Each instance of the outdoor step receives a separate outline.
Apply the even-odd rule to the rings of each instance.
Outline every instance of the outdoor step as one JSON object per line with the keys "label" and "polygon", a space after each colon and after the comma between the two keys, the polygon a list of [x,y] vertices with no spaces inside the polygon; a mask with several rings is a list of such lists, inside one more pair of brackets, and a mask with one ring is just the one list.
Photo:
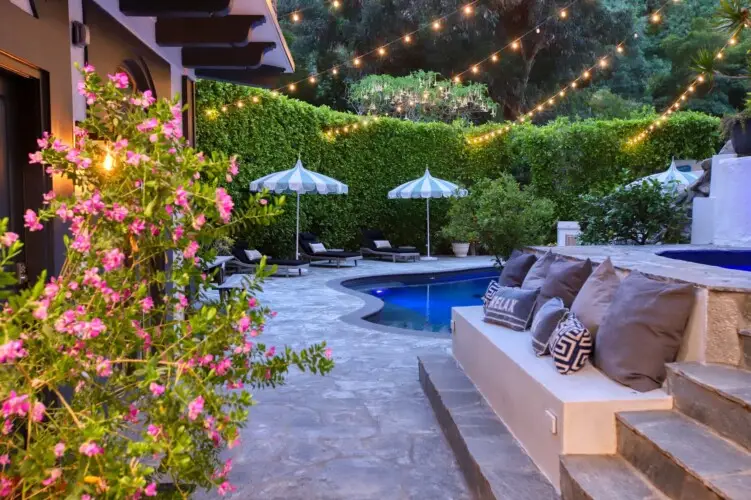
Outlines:
{"label": "outdoor step", "polygon": [[556,491],[516,441],[450,354],[439,356],[422,356],[418,358],[420,381],[446,437],[464,474],[470,488],[477,499],[517,499],[552,500],[557,498]]}
{"label": "outdoor step", "polygon": [[594,455],[569,455],[561,457],[561,494],[562,500],[667,500],[666,496],[651,484],[646,477],[639,472],[620,456]]}
{"label": "outdoor step", "polygon": [[751,454],[743,448],[719,436],[706,427],[676,411],[650,411],[646,412],[624,412],[616,415],[618,434],[618,452],[641,472],[647,476],[651,482],[671,499],[701,500],[710,499],[748,499],[751,491]]}
{"label": "outdoor step", "polygon": [[741,348],[741,355],[740,368],[751,369],[751,330],[743,330],[739,332],[739,337]]}
{"label": "outdoor step", "polygon": [[676,409],[711,428],[716,432],[751,451],[751,372],[725,365],[704,365],[696,363],[675,363],[668,365],[668,387],[674,398]]}

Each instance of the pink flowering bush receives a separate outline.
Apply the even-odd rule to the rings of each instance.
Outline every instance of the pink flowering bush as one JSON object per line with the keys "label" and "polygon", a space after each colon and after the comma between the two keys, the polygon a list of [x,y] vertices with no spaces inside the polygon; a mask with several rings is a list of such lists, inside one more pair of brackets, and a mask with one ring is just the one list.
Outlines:
{"label": "pink flowering bush", "polygon": [[88,118],[75,131],[75,142],[69,145],[48,134],[38,140],[40,150],[29,157],[52,174],[71,178],[76,188],[73,195],[62,200],[48,193],[43,210],[24,214],[27,231],[37,231],[56,220],[70,225],[66,261],[58,277],[42,277],[34,287],[9,296],[12,275],[3,271],[21,251],[19,236],[7,230],[7,220],[0,221],[0,291],[8,301],[0,304],[0,496],[18,498],[143,498],[166,494],[160,483],[172,483],[177,495],[188,496],[191,487],[214,488],[219,495],[234,491],[227,478],[232,462],[219,460],[221,451],[241,444],[238,430],[246,424],[253,400],[247,389],[280,384],[291,366],[324,374],[334,366],[324,342],[302,350],[268,347],[257,341],[271,312],[253,296],[260,286],[254,281],[217,303],[196,300],[200,291],[209,288],[213,277],[205,272],[205,263],[216,257],[211,244],[244,224],[268,224],[280,206],[252,196],[241,211],[223,187],[237,174],[236,160],[196,152],[182,139],[181,108],[176,103],[156,102],[150,93],[130,94],[125,75],[111,75],[103,81],[87,66],[79,90],[89,104]]}

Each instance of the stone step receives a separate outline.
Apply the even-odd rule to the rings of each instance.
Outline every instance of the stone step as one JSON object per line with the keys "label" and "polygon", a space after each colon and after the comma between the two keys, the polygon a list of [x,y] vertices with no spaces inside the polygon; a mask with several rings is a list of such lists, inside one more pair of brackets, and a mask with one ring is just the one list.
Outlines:
{"label": "stone step", "polygon": [[711,499],[748,499],[751,491],[751,452],[721,437],[706,427],[676,411],[648,411],[644,412],[623,412],[616,415],[618,435],[618,452],[649,479],[652,483],[670,498],[698,500]]}
{"label": "stone step", "polygon": [[674,397],[675,406],[677,410],[713,429],[714,431],[751,451],[751,372],[725,365],[690,363],[673,363],[668,366],[668,389]]}
{"label": "stone step", "polygon": [[557,499],[556,491],[520,446],[505,426],[496,415],[451,355],[422,356],[418,358],[420,381],[443,431],[453,450],[459,465],[475,498],[483,500],[510,499],[521,499],[550,500]]}
{"label": "stone step", "polygon": [[569,455],[561,457],[561,494],[562,500],[668,500],[666,496],[652,485],[645,476],[638,471],[620,456],[592,455]]}
{"label": "stone step", "polygon": [[751,330],[743,330],[739,332],[739,337],[741,349],[741,356],[740,367],[751,370]]}

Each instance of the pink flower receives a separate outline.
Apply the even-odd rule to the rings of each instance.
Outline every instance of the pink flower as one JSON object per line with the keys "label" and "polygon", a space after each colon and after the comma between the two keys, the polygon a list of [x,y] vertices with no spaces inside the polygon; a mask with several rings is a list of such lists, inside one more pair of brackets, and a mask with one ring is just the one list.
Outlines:
{"label": "pink flower", "polygon": [[151,134],[149,137],[149,141],[152,143],[156,143],[158,140],[158,135],[156,134]]}
{"label": "pink flower", "polygon": [[175,205],[180,206],[187,209],[188,207],[188,203],[187,201],[188,195],[187,191],[182,187],[184,186],[179,186],[175,192]]}
{"label": "pink flower", "polygon": [[104,450],[94,441],[88,441],[82,444],[79,448],[79,452],[84,455],[90,457],[103,454]]}
{"label": "pink flower", "polygon": [[59,468],[55,468],[51,470],[50,471],[50,476],[46,479],[42,481],[42,485],[44,486],[48,486],[54,483],[55,482],[60,478],[62,474],[62,470]]}
{"label": "pink flower", "polygon": [[331,348],[327,348],[324,353],[324,354],[327,359],[331,359],[332,357],[332,350]]}
{"label": "pink flower", "polygon": [[43,162],[43,157],[41,152],[37,152],[33,153],[29,153],[28,158],[29,156],[29,163],[32,164],[39,164]]}
{"label": "pink flower", "polygon": [[89,233],[86,231],[79,233],[71,244],[71,248],[79,252],[84,254],[88,253],[91,247],[91,242]]}
{"label": "pink flower", "polygon": [[52,149],[57,152],[64,152],[68,150],[68,146],[62,143],[63,142],[58,139],[54,139],[56,140],[52,143]]}
{"label": "pink flower", "polygon": [[126,151],[126,163],[134,166],[138,166],[142,163],[146,163],[150,161],[150,158],[144,154],[144,155],[130,151]]}
{"label": "pink flower", "polygon": [[154,307],[154,302],[152,298],[150,297],[146,297],[140,301],[141,309],[142,307],[142,312],[147,313]]}
{"label": "pink flower", "polygon": [[48,301],[42,301],[38,302],[36,307],[32,314],[34,318],[35,318],[41,321],[47,319],[48,315],[48,305],[49,305]]}
{"label": "pink flower", "polygon": [[117,203],[113,203],[112,209],[105,212],[105,216],[112,221],[121,222],[128,216],[129,210],[125,207],[121,206]]}
{"label": "pink flower", "polygon": [[129,84],[129,80],[128,75],[122,72],[119,72],[115,74],[109,74],[107,75],[110,81],[113,82],[115,87],[122,89],[128,88]]}
{"label": "pink flower", "polygon": [[102,377],[109,377],[113,373],[110,360],[106,359],[102,359],[97,362],[96,367],[97,374]]}
{"label": "pink flower", "polygon": [[184,233],[184,229],[182,226],[178,226],[174,229],[173,234],[173,241],[177,242],[179,240],[183,237]]}
{"label": "pink flower", "polygon": [[45,132],[45,134],[42,138],[38,138],[37,141],[38,147],[42,149],[45,149],[49,147],[49,143],[48,139],[49,135]]}
{"label": "pink flower", "polygon": [[132,423],[136,423],[138,418],[139,411],[135,405],[134,404],[130,404],[128,411],[128,412],[123,418],[124,420]]}
{"label": "pink flower", "polygon": [[13,486],[13,481],[6,476],[2,475],[0,478],[0,496],[7,497],[11,494]]}
{"label": "pink flower", "polygon": [[72,219],[74,216],[74,212],[68,208],[66,204],[62,203],[56,212],[56,215],[63,221],[61,222],[65,222],[69,219]]}
{"label": "pink flower", "polygon": [[14,391],[10,391],[8,399],[3,403],[2,408],[3,416],[7,418],[13,415],[24,416],[28,413],[30,406],[27,395],[17,395]]}
{"label": "pink flower", "polygon": [[201,213],[197,216],[195,218],[192,225],[194,229],[199,230],[200,230],[203,225],[205,224],[206,220],[206,219],[205,215]]}
{"label": "pink flower", "polygon": [[186,248],[183,253],[184,257],[187,259],[193,259],[195,256],[199,248],[199,244],[195,241],[191,241]]}
{"label": "pink flower", "polygon": [[152,382],[149,387],[149,389],[154,396],[157,397],[161,396],[165,391],[165,387],[162,385]]}
{"label": "pink flower", "polygon": [[115,151],[119,151],[127,147],[129,143],[128,139],[123,138],[118,140],[113,144],[113,148]]}
{"label": "pink flower", "polygon": [[116,248],[104,252],[104,256],[102,257],[102,261],[105,271],[111,271],[116,269],[122,266],[125,260],[125,256],[121,250]]}
{"label": "pink flower", "polygon": [[10,459],[8,454],[5,454],[0,456],[0,465],[9,465],[10,463]]}
{"label": "pink flower", "polygon": [[199,396],[188,404],[188,417],[191,421],[195,421],[199,415],[203,412],[204,406],[204,400],[202,396]]}
{"label": "pink flower", "polygon": [[225,481],[218,487],[217,491],[219,495],[223,496],[227,494],[236,491],[236,487],[227,481]]}
{"label": "pink flower", "polygon": [[49,202],[56,198],[56,193],[52,190],[47,193],[43,194],[43,200],[45,204],[49,204]]}
{"label": "pink flower", "polygon": [[129,226],[129,231],[135,235],[140,235],[142,231],[144,231],[146,225],[144,221],[137,218],[133,220],[133,221]]}
{"label": "pink flower", "polygon": [[144,92],[144,93],[137,97],[131,97],[129,101],[133,105],[142,107],[145,109],[155,102],[157,100],[153,96],[151,89]]}
{"label": "pink flower", "polygon": [[0,236],[0,245],[7,247],[9,247],[19,239],[19,235],[13,232],[7,232]]}
{"label": "pink flower", "polygon": [[147,432],[151,437],[155,439],[161,434],[162,430],[160,426],[152,424],[149,424],[147,428]]}
{"label": "pink flower", "polygon": [[237,162],[237,156],[232,156],[230,159],[230,164],[228,170],[229,175],[234,176],[238,175],[239,171],[239,170]]}
{"label": "pink flower", "polygon": [[66,449],[66,447],[65,443],[61,441],[56,444],[53,449],[54,453],[57,458],[59,458],[63,456]]}
{"label": "pink flower", "polygon": [[93,65],[87,64],[82,68],[82,71],[87,74],[92,73],[95,71],[95,67]]}
{"label": "pink flower", "polygon": [[266,357],[269,358],[273,357],[275,354],[275,350],[276,350],[274,346],[273,346],[269,348],[265,354]]}
{"label": "pink flower", "polygon": [[178,304],[174,307],[177,311],[181,311],[188,307],[188,301],[185,295],[178,293],[176,296],[178,300]]}
{"label": "pink flower", "polygon": [[251,322],[249,317],[244,315],[243,315],[237,323],[236,328],[239,332],[244,333],[250,328],[250,326]]}
{"label": "pink flower", "polygon": [[233,201],[231,197],[224,188],[217,188],[215,194],[215,200],[216,206],[220,216],[224,223],[229,223],[234,205]]}
{"label": "pink flower", "polygon": [[146,487],[144,491],[145,496],[149,497],[153,497],[157,495],[157,483],[153,482],[146,486]]}
{"label": "pink flower", "polygon": [[44,413],[47,407],[43,403],[39,402],[34,402],[31,412],[32,416],[32,420],[35,422],[41,422],[44,418]]}
{"label": "pink flower", "polygon": [[248,306],[249,308],[253,308],[256,307],[257,303],[257,302],[256,298],[252,297],[248,299]]}
{"label": "pink flower", "polygon": [[159,125],[159,121],[155,118],[150,118],[136,126],[137,130],[141,132],[151,131]]}
{"label": "pink flower", "polygon": [[27,209],[24,215],[25,225],[31,232],[42,230],[43,228],[42,224],[40,223],[36,213],[30,209]]}

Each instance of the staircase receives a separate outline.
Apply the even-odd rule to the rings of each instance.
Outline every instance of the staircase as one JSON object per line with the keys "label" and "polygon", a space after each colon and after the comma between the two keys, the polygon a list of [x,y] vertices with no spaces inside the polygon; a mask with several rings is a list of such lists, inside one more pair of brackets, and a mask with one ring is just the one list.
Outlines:
{"label": "staircase", "polygon": [[696,363],[676,363],[668,365],[668,390],[674,397],[675,409],[667,411],[627,412],[616,414],[618,439],[616,456],[569,455],[561,457],[561,495],[564,500],[615,500],[677,499],[684,500],[726,499],[751,499],[751,371],[722,365],[704,365]]}

